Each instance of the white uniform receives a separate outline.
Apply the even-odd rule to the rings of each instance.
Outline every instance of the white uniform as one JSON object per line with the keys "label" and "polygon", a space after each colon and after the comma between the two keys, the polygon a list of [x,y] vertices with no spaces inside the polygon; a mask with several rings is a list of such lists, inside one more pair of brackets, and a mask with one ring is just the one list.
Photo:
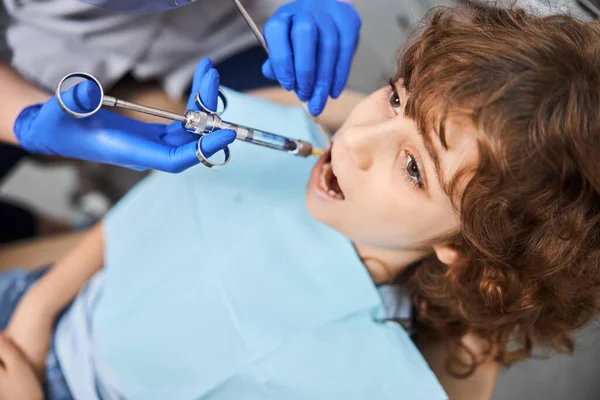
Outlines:
{"label": "white uniform", "polygon": [[[196,63],[203,57],[208,57],[217,62],[257,44],[256,40],[232,2],[220,0],[200,0],[186,6],[166,11],[147,14],[121,13],[93,6],[77,0],[3,0],[7,12],[12,21],[6,32],[7,41],[12,51],[12,65],[31,81],[48,90],[53,90],[61,78],[69,72],[78,71],[88,72],[99,78],[103,85],[110,86],[130,72],[137,79],[158,79],[170,97],[181,98],[191,82]],[[244,4],[259,25],[264,24],[277,7],[272,0],[245,0]],[[165,10],[172,5],[172,0],[151,0],[147,2]],[[87,0],[92,3],[105,7],[108,3],[121,4],[127,1],[109,2],[102,0]],[[177,0],[179,5],[190,1]]]}

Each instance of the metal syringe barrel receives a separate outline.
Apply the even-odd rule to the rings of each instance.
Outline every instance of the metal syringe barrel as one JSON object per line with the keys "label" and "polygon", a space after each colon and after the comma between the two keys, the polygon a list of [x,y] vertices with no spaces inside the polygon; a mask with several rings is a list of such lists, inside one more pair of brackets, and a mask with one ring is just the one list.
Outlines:
{"label": "metal syringe barrel", "polygon": [[185,114],[184,128],[189,131],[198,134],[209,132],[220,129],[233,129],[236,133],[236,139],[257,145],[282,151],[295,155],[303,157],[307,157],[312,154],[313,146],[308,142],[301,140],[295,140],[260,130],[247,127],[242,125],[234,124],[224,121],[217,114],[209,114],[205,112],[188,110]]}

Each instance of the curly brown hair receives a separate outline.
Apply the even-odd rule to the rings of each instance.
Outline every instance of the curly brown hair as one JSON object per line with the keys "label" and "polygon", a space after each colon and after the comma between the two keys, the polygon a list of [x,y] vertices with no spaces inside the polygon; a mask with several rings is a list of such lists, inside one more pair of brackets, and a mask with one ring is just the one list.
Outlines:
{"label": "curly brown hair", "polygon": [[461,231],[454,242],[462,254],[461,261],[447,266],[432,257],[410,272],[407,283],[419,311],[419,321],[427,333],[455,339],[457,343],[468,333],[483,339],[498,351],[493,355],[496,361],[509,364],[530,356],[533,347],[540,346],[561,352],[573,350],[572,334],[594,318],[599,311],[600,219],[600,28],[598,24],[581,22],[566,16],[536,17],[514,8],[477,7],[473,5],[456,9],[438,9],[432,13],[421,33],[412,40],[400,55],[397,79],[402,79],[408,94],[406,114],[415,119],[420,129],[438,134],[443,144],[445,120],[456,115],[466,116],[477,130],[480,162],[455,205],[460,211]]}

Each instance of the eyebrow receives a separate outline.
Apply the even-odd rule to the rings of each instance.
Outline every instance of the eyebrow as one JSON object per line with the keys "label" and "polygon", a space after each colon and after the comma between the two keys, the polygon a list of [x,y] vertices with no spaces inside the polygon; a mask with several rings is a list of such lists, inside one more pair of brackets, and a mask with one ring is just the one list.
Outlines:
{"label": "eyebrow", "polygon": [[442,189],[445,193],[448,193],[448,185],[443,181],[443,177],[440,173],[441,169],[441,164],[439,155],[434,146],[430,137],[423,130],[419,129],[418,132],[427,153],[433,164],[434,173],[439,184]]}

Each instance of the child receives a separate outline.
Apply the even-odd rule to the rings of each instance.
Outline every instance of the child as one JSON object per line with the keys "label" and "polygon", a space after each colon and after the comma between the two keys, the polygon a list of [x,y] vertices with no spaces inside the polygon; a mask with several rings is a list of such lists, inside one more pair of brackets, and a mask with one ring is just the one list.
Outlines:
{"label": "child", "polygon": [[[34,363],[42,367],[55,316],[76,295],[76,299],[60,318],[47,362],[50,398],[74,398],[279,399],[441,399],[446,397],[405,332],[392,320],[407,316],[385,307],[390,299],[390,283],[400,283],[409,290],[417,311],[418,337],[453,345],[446,370],[468,377],[529,356],[533,346],[546,346],[559,351],[571,349],[570,335],[597,315],[600,226],[600,177],[597,158],[600,147],[600,28],[564,17],[535,18],[519,10],[472,8],[437,11],[400,57],[398,75],[355,107],[324,156],[316,163],[244,144],[232,144],[232,162],[220,169],[197,168],[177,176],[155,174],[134,189],[82,243],[34,284],[18,305],[7,330]],[[309,140],[309,124],[298,111],[229,92],[231,108],[223,118]],[[451,398],[459,392],[432,363]],[[490,387],[468,394],[476,399],[491,398]],[[197,71],[196,82],[208,74],[206,64]]]}

